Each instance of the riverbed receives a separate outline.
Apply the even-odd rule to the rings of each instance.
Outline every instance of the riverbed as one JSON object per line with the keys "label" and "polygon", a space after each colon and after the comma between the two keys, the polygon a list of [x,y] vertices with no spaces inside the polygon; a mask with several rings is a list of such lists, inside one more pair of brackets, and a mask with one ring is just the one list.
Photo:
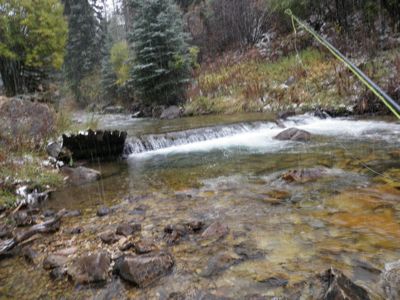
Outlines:
{"label": "riverbed", "polygon": [[[64,219],[60,231],[53,235],[43,236],[31,245],[41,256],[68,247],[78,248],[71,258],[87,251],[106,250],[116,256],[120,253],[116,245],[105,245],[99,238],[99,233],[125,222],[141,223],[141,237],[153,240],[157,248],[170,252],[176,261],[172,272],[149,287],[138,288],[112,275],[104,286],[76,286],[66,278],[54,282],[40,264],[33,265],[18,257],[0,261],[0,297],[27,299],[107,299],[107,290],[129,298],[148,299],[167,299],[171,295],[195,290],[240,300],[250,295],[269,297],[288,297],[304,283],[332,266],[342,271],[355,283],[368,291],[372,299],[383,299],[384,295],[379,280],[385,263],[400,260],[400,124],[391,119],[319,118],[310,115],[294,116],[276,123],[272,115],[258,114],[241,115],[188,118],[169,121],[134,119],[125,115],[104,115],[99,117],[99,128],[125,130],[129,134],[123,159],[110,163],[94,163],[87,166],[102,172],[102,179],[94,183],[62,189],[54,193],[42,208],[56,211],[63,208],[81,211],[81,216]],[[206,226],[219,221],[229,232],[215,240],[206,240],[195,234],[191,234],[172,244],[166,240],[164,227],[195,220],[202,221]],[[310,132],[313,138],[308,142],[277,141],[273,138],[285,128],[296,127]],[[306,170],[305,174],[316,174],[302,180],[286,180],[285,174],[294,170]],[[100,206],[112,207],[112,213],[101,218],[95,214]],[[215,257],[222,253],[229,257],[232,263],[215,263]],[[69,235],[70,229],[78,226],[82,228],[82,234]],[[78,116],[79,121],[89,116]]]}

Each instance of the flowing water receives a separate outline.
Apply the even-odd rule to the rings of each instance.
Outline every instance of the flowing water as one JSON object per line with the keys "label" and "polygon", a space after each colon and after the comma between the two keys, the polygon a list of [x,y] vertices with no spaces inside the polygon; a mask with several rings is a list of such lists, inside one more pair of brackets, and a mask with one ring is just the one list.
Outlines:
{"label": "flowing water", "polygon": [[[105,248],[114,251],[113,247],[102,245],[96,234],[121,222],[134,220],[141,223],[144,237],[150,237],[169,250],[176,259],[173,273],[146,289],[138,289],[123,282],[119,288],[130,298],[167,299],[169,294],[196,289],[238,299],[254,294],[278,297],[288,295],[303,282],[332,266],[339,268],[355,282],[369,291],[373,299],[384,298],[379,283],[379,273],[386,263],[400,259],[400,124],[389,120],[319,119],[308,115],[291,117],[278,126],[269,115],[255,114],[237,116],[192,118],[170,121],[162,121],[130,119],[126,116],[103,116],[100,123],[101,128],[128,130],[125,159],[118,162],[90,165],[104,173],[101,181],[83,186],[66,188],[55,193],[45,207],[53,209],[81,209],[83,217],[66,219],[59,233],[43,238],[36,247],[61,248],[76,245],[83,251]],[[62,296],[68,299],[92,297],[99,300],[112,283],[103,288],[82,288],[65,281],[52,282],[40,266],[32,267],[20,258],[0,261],[0,295],[22,298],[58,298]],[[229,234],[222,240],[207,242],[195,235],[171,247],[162,242],[163,226],[199,219],[207,224],[217,220],[230,228]],[[232,258],[244,253],[250,257],[217,271],[211,276],[203,276],[210,259],[219,253],[228,253]],[[272,138],[283,130],[282,125],[304,129],[312,133],[313,137],[309,143],[278,141]],[[319,175],[302,182],[290,182],[281,178],[287,171],[301,169],[311,170]],[[116,212],[105,218],[95,217],[99,205],[114,206]],[[78,225],[84,227],[84,233],[75,237],[65,233],[65,229]]]}

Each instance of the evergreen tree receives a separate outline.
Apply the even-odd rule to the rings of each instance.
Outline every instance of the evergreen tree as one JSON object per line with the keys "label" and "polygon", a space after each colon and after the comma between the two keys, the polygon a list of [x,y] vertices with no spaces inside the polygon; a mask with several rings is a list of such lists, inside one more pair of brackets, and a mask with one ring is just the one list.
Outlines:
{"label": "evergreen tree", "polygon": [[183,31],[182,19],[179,9],[172,0],[133,0],[133,5],[136,11],[134,24],[130,40],[135,56],[132,71],[132,77],[135,91],[137,91],[140,98],[145,104],[160,104],[169,105],[178,103],[183,101],[186,87],[189,82],[189,70],[188,47],[185,41],[186,36]]}
{"label": "evergreen tree", "polygon": [[0,73],[4,83],[7,95],[13,96],[18,93],[29,92],[34,91],[51,70],[61,68],[63,63],[64,49],[67,33],[67,25],[63,17],[63,5],[57,0],[42,0],[38,1],[20,0],[0,0]]}
{"label": "evergreen tree", "polygon": [[101,19],[99,19],[99,14],[96,10],[97,6],[89,3],[89,0],[65,0],[68,7],[69,33],[68,37],[67,50],[64,67],[66,79],[68,80],[71,89],[79,104],[86,104],[86,100],[80,88],[81,81],[92,72],[102,59],[102,44],[104,37],[101,32],[103,31]]}

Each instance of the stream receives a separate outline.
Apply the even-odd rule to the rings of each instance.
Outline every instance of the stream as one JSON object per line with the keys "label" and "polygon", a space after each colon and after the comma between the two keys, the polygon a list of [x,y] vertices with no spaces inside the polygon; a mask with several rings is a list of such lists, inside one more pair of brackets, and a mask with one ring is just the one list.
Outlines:
{"label": "stream", "polygon": [[[278,125],[271,116],[260,113],[228,116],[208,116],[167,121],[131,118],[125,115],[101,115],[99,128],[124,130],[129,132],[123,160],[110,163],[95,163],[87,166],[102,172],[102,180],[87,185],[67,187],[54,193],[42,208],[56,211],[63,208],[81,211],[82,216],[64,219],[59,232],[41,237],[32,247],[42,254],[69,247],[78,247],[77,253],[102,249],[117,254],[117,246],[103,244],[97,234],[125,222],[141,223],[143,237],[153,240],[160,249],[167,249],[176,261],[172,272],[149,287],[139,288],[113,277],[103,286],[76,286],[67,279],[53,281],[41,266],[28,264],[21,256],[0,261],[0,299],[113,299],[112,293],[120,293],[130,299],[168,299],[173,294],[196,290],[235,299],[244,299],[250,295],[295,298],[292,294],[306,281],[332,266],[344,272],[353,282],[367,290],[372,299],[385,299],[378,279],[385,263],[400,260],[400,124],[390,119],[358,119],[350,118],[322,119],[309,115],[290,117]],[[164,228],[168,226],[198,219],[208,225],[216,221],[227,227],[230,232],[216,240],[204,240],[198,235],[188,235],[175,244],[166,243]],[[306,130],[312,134],[312,140],[306,143],[274,140],[274,136],[283,131],[282,125]],[[290,170],[307,170],[312,176],[301,181],[284,180],[285,176]],[[100,206],[113,207],[113,213],[101,218],[95,214]],[[215,262],[215,256],[223,252],[232,263]],[[82,234],[72,235],[66,232],[78,225],[82,228]],[[78,122],[91,116],[79,115]]]}

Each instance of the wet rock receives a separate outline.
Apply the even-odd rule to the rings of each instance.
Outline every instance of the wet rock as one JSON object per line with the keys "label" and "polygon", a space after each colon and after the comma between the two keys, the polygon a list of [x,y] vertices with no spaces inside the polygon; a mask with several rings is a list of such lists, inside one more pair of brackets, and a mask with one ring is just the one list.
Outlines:
{"label": "wet rock", "polygon": [[[0,205],[0,214],[4,213],[7,209],[8,208],[4,205]],[[0,185],[1,187],[1,183]]]}
{"label": "wet rock", "polygon": [[73,235],[82,233],[83,232],[83,228],[81,227],[75,227],[69,230],[67,230],[68,233]]}
{"label": "wet rock", "polygon": [[209,238],[221,239],[225,237],[229,232],[229,227],[220,223],[221,222],[217,221],[207,227],[207,229],[201,234],[202,238],[211,239]]}
{"label": "wet rock", "polygon": [[221,273],[232,266],[240,262],[241,260],[238,256],[223,252],[224,253],[219,253],[216,255],[210,258],[205,269],[202,271],[200,275],[204,277],[211,277],[217,275]]}
{"label": "wet rock", "polygon": [[140,232],[141,230],[141,224],[134,224],[124,223],[117,226],[116,232],[118,235],[129,236],[137,232]]}
{"label": "wet rock", "polygon": [[244,298],[244,300],[270,300],[270,298],[268,298],[265,296],[264,296],[257,294],[249,294],[251,295],[246,295]]}
{"label": "wet rock", "polygon": [[31,247],[27,246],[28,247],[24,247],[21,252],[22,255],[27,262],[32,264],[36,264],[36,260],[38,256],[37,252],[32,249]]}
{"label": "wet rock", "polygon": [[261,281],[260,282],[264,283],[267,288],[271,288],[284,287],[288,285],[288,280],[283,278],[271,277]]}
{"label": "wet rock", "polygon": [[108,207],[103,206],[98,209],[96,214],[98,217],[102,217],[107,215],[111,213],[111,209]]}
{"label": "wet rock", "polygon": [[49,156],[57,159],[61,151],[62,147],[62,145],[56,142],[50,142],[46,147],[46,151]]}
{"label": "wet rock", "polygon": [[55,213],[55,211],[53,210],[45,210],[43,213],[43,217],[47,218],[52,217],[54,217]]}
{"label": "wet rock", "polygon": [[62,267],[67,263],[68,259],[68,258],[62,255],[49,254],[44,260],[43,263],[43,268],[47,270],[53,269],[55,268]]}
{"label": "wet rock", "polygon": [[204,227],[204,223],[202,221],[194,220],[195,221],[191,221],[187,223],[186,222],[186,226],[188,226],[189,230],[193,232],[193,233],[197,233],[200,232],[203,228]]}
{"label": "wet rock", "polygon": [[381,275],[381,285],[387,298],[391,300],[400,299],[400,260],[395,262],[385,264],[385,268],[382,274]]}
{"label": "wet rock", "polygon": [[14,214],[13,218],[15,222],[16,226],[20,227],[25,226],[29,226],[33,224],[34,222],[32,216],[31,216],[25,211],[20,211],[15,214]]}
{"label": "wet rock", "polygon": [[304,141],[309,141],[311,138],[311,134],[308,132],[307,131],[295,128],[290,128],[283,131],[276,136],[274,138],[278,140],[282,140],[299,141],[306,142]]}
{"label": "wet rock", "polygon": [[278,118],[281,119],[286,119],[297,114],[296,113],[294,110],[290,110],[288,111],[281,112],[278,114]]}
{"label": "wet rock", "polygon": [[137,207],[129,212],[130,215],[145,215],[146,211],[148,208],[149,207],[145,205],[141,205]]}
{"label": "wet rock", "polygon": [[234,246],[234,252],[238,255],[243,259],[246,260],[259,259],[264,257],[265,255],[262,250],[257,249],[255,244],[250,241],[246,241]]}
{"label": "wet rock", "polygon": [[318,168],[310,168],[312,169],[307,169],[291,170],[283,174],[282,173],[281,179],[285,180],[286,182],[305,183],[318,180],[320,178],[325,174],[325,170]]}
{"label": "wet rock", "polygon": [[55,255],[68,256],[75,254],[78,250],[78,248],[76,247],[70,247],[66,248],[58,250],[54,253]]}
{"label": "wet rock", "polygon": [[170,300],[229,300],[233,298],[228,298],[223,296],[219,296],[209,293],[209,292],[196,289],[191,289],[191,290],[184,292],[174,292],[169,295],[167,299]]}
{"label": "wet rock", "polygon": [[118,242],[118,249],[121,251],[126,251],[134,247],[134,246],[133,242],[129,240],[126,238],[121,238]]}
{"label": "wet rock", "polygon": [[340,271],[331,267],[320,276],[320,280],[323,286],[322,290],[322,294],[317,297],[318,299],[331,300],[369,300],[370,298],[367,291],[363,288],[355,284]]}
{"label": "wet rock", "polygon": [[155,254],[148,254],[140,256],[125,256],[116,262],[115,269],[121,278],[142,288],[146,287],[152,284],[156,281],[165,276],[171,271],[174,264],[174,258],[168,253],[163,252]]}
{"label": "wet rock", "polygon": [[120,280],[112,280],[111,282],[106,285],[103,289],[99,291],[93,296],[92,300],[122,300],[129,299],[125,296],[124,287]]}
{"label": "wet rock", "polygon": [[67,211],[64,216],[65,217],[76,217],[81,216],[81,212],[78,210],[70,210],[72,211]]}
{"label": "wet rock", "polygon": [[64,278],[67,274],[67,268],[63,267],[57,267],[53,269],[52,269],[49,274],[51,279],[54,280],[60,280]]}
{"label": "wet rock", "polygon": [[160,118],[163,119],[172,120],[170,119],[175,119],[180,117],[182,112],[180,108],[177,106],[170,106],[162,111]]}
{"label": "wet rock", "polygon": [[0,239],[3,239],[12,237],[12,228],[8,225],[4,224],[0,224]]}
{"label": "wet rock", "polygon": [[317,108],[314,112],[314,116],[315,116],[321,119],[325,119],[330,117],[330,115],[326,112],[325,111],[320,109],[321,108]]}
{"label": "wet rock", "polygon": [[81,185],[96,181],[100,179],[102,174],[98,171],[84,167],[81,166],[76,168],[64,167],[61,169],[63,173],[67,176],[68,176],[68,182],[73,185]]}
{"label": "wet rock", "polygon": [[85,254],[76,259],[70,267],[69,266],[68,273],[69,275],[75,283],[82,284],[101,282],[107,281],[108,276],[108,272],[111,262],[110,255],[106,252],[96,252],[98,253]]}
{"label": "wet rock", "polygon": [[179,224],[175,225],[167,225],[164,229],[164,238],[165,240],[169,245],[176,244],[183,238],[186,237],[189,233],[189,228],[183,224]]}
{"label": "wet rock", "polygon": [[134,249],[136,254],[140,255],[145,254],[159,250],[158,249],[156,245],[155,245],[153,241],[147,239],[143,239],[134,243]]}
{"label": "wet rock", "polygon": [[120,237],[117,236],[113,231],[109,230],[102,233],[100,233],[99,237],[102,241],[103,242],[107,244],[112,244],[118,241],[119,241]]}

